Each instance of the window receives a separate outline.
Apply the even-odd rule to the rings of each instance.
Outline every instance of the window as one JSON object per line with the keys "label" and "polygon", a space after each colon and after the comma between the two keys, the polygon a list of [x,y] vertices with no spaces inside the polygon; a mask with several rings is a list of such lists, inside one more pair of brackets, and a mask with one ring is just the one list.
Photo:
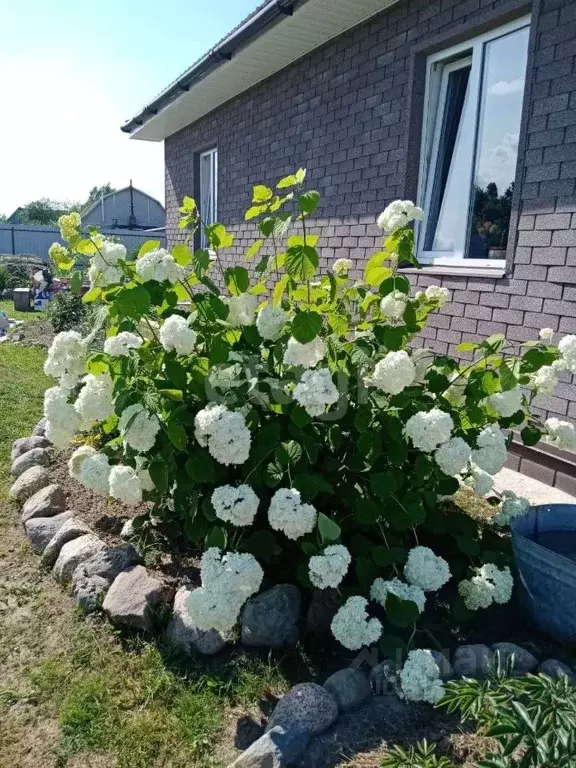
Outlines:
{"label": "window", "polygon": [[428,58],[419,200],[427,215],[418,232],[418,252],[422,263],[455,265],[474,258],[474,266],[503,266],[505,260],[516,166],[527,57],[530,18],[525,17],[501,28]]}
{"label": "window", "polygon": [[[214,224],[217,220],[217,195],[218,173],[218,158],[217,149],[215,148],[200,154],[199,159],[199,209],[201,218],[204,225],[209,225]],[[202,249],[208,246],[203,230],[200,237]]]}

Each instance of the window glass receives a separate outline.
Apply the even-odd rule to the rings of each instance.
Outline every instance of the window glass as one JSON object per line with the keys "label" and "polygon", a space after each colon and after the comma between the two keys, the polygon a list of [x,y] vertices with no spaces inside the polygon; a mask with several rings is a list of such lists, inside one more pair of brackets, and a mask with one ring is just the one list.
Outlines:
{"label": "window glass", "polygon": [[[201,154],[199,160],[199,180],[200,194],[199,211],[204,226],[214,224],[217,220],[217,150],[215,149]],[[202,230],[201,241],[201,247],[207,247],[206,238]]]}

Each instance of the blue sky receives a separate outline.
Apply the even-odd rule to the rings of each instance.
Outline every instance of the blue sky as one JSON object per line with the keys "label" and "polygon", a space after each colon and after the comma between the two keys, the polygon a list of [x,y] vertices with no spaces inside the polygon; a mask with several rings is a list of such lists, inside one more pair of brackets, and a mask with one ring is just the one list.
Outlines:
{"label": "blue sky", "polygon": [[0,0],[0,28],[3,34],[0,49],[1,102],[0,117],[0,213],[9,213],[17,206],[40,197],[67,200],[85,199],[91,186],[109,181],[116,187],[125,186],[132,177],[134,185],[164,200],[163,144],[130,140],[119,127],[260,4],[260,0],[53,0]]}

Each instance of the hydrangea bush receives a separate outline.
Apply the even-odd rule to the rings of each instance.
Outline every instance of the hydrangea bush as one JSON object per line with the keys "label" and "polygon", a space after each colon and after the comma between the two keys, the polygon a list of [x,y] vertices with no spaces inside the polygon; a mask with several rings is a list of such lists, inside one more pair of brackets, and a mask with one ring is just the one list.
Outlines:
{"label": "hydrangea bush", "polygon": [[[79,218],[63,217],[59,223],[67,246],[52,249],[59,268],[72,270],[78,257],[89,258],[87,303],[98,302],[106,309],[107,336],[103,350],[89,355],[90,341],[73,332],[58,334],[49,353],[45,371],[59,382],[45,394],[49,437],[58,446],[83,442],[69,461],[72,476],[92,490],[131,506],[153,500],[152,516],[160,529],[202,556],[202,586],[194,592],[188,607],[198,627],[230,631],[248,597],[279,582],[293,582],[308,590],[339,589],[343,603],[332,623],[333,636],[351,651],[379,641],[385,650],[426,623],[425,614],[440,604],[471,611],[509,600],[513,586],[499,527],[525,510],[525,501],[508,494],[491,530],[480,535],[475,522],[442,502],[464,483],[486,496],[505,461],[512,429],[518,429],[526,445],[544,438],[561,447],[576,448],[575,426],[552,418],[544,423],[530,413],[530,400],[536,392],[551,393],[560,371],[576,371],[576,336],[567,336],[555,347],[546,328],[535,341],[515,346],[500,335],[458,346],[469,358],[465,363],[418,346],[417,337],[430,315],[451,300],[447,289],[434,285],[414,295],[398,264],[415,264],[413,223],[425,214],[409,201],[394,201],[377,220],[383,231],[382,247],[368,260],[361,280],[351,279],[352,261],[339,258],[325,274],[319,274],[318,238],[307,223],[319,204],[318,192],[305,189],[305,171],[301,170],[270,188],[258,184],[245,218],[256,222],[259,236],[244,255],[253,266],[224,267],[222,255],[235,239],[222,224],[205,225],[192,198],[184,198],[180,226],[187,239],[169,252],[153,241],[144,244],[136,261],[129,261],[124,246],[106,241],[95,229],[82,236]],[[415,654],[404,675],[411,698],[422,688],[430,700],[437,698],[438,686],[430,657]],[[193,248],[201,230],[209,248]],[[83,275],[76,270],[72,283],[79,290]]]}

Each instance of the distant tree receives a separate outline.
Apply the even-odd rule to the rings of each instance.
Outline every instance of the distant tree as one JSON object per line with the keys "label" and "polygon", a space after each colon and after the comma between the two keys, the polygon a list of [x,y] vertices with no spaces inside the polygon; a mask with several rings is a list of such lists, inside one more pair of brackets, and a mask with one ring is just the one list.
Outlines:
{"label": "distant tree", "polygon": [[95,186],[90,190],[88,198],[86,202],[83,207],[86,207],[101,197],[116,191],[116,189],[112,187],[109,182],[99,186]]}
{"label": "distant tree", "polygon": [[8,216],[4,214],[0,214],[0,223],[6,223]]}
{"label": "distant tree", "polygon": [[23,206],[19,214],[19,217],[22,223],[31,225],[52,226],[56,224],[58,219],[61,215],[69,210],[69,206],[63,203],[54,201],[47,198],[42,198],[38,200],[32,201]]}

